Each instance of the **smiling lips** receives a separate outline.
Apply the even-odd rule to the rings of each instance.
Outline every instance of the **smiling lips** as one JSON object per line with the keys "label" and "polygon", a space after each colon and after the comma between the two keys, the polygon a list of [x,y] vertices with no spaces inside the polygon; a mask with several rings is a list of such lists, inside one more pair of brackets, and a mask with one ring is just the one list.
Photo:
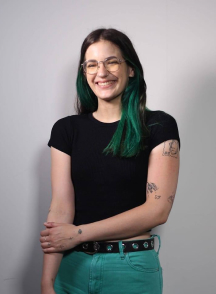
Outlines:
{"label": "smiling lips", "polygon": [[99,87],[106,88],[115,83],[117,81],[111,80],[110,81],[102,82],[96,82],[96,83]]}

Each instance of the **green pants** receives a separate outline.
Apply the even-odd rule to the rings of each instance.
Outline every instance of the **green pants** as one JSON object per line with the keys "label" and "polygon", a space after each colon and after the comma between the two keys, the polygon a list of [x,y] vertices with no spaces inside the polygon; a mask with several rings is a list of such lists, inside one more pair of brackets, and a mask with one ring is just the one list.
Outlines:
{"label": "green pants", "polygon": [[120,253],[96,253],[92,255],[80,251],[70,250],[64,253],[55,282],[54,287],[56,294],[138,294],[162,294],[163,284],[162,270],[159,259],[160,241],[160,235],[151,235],[150,239],[158,236],[159,243],[159,247],[156,252],[155,249],[135,252],[123,252],[122,241],[118,241]]}

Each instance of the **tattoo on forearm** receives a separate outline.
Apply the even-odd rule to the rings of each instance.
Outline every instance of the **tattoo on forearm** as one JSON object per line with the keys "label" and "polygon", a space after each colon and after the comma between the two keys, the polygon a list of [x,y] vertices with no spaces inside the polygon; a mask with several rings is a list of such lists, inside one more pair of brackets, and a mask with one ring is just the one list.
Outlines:
{"label": "tattoo on forearm", "polygon": [[168,197],[168,201],[172,206],[174,201],[175,196],[174,192],[172,195]]}
{"label": "tattoo on forearm", "polygon": [[155,199],[160,199],[161,196],[155,195]]}
{"label": "tattoo on forearm", "polygon": [[179,150],[178,147],[178,141],[176,140],[171,140],[164,142],[163,154],[161,155],[166,156],[168,156],[176,158],[178,157]]}
{"label": "tattoo on forearm", "polygon": [[78,233],[81,234],[82,232],[81,228],[80,230],[79,228]]}

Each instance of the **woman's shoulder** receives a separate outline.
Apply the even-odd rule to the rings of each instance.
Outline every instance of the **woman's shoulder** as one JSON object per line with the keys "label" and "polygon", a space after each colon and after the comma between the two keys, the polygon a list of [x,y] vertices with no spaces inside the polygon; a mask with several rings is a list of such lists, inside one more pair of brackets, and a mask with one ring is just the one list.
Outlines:
{"label": "woman's shoulder", "polygon": [[177,122],[176,121],[174,117],[170,114],[164,111],[160,110],[156,110],[152,111],[153,110],[147,110],[146,113],[146,125],[150,132],[151,144],[151,148],[153,148],[157,145],[167,140],[171,140],[171,139],[179,141],[179,146],[180,148],[180,140]]}
{"label": "woman's shoulder", "polygon": [[55,121],[54,125],[56,125],[60,127],[65,127],[73,125],[76,123],[78,123],[82,121],[84,120],[82,119],[86,119],[86,115],[80,114],[73,114],[71,115],[65,116],[60,118]]}
{"label": "woman's shoulder", "polygon": [[161,124],[165,122],[170,122],[175,121],[175,118],[170,114],[162,110],[153,110],[147,109],[146,112],[146,125],[149,126]]}

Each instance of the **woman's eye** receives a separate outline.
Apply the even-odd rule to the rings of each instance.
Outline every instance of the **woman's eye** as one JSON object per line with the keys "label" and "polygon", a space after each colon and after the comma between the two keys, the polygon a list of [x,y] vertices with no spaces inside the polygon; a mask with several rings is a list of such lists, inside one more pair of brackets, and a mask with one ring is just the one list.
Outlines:
{"label": "woman's eye", "polygon": [[97,65],[93,64],[90,64],[86,66],[89,68],[90,67],[95,67]]}
{"label": "woman's eye", "polygon": [[108,64],[117,64],[119,62],[115,61],[109,61]]}

